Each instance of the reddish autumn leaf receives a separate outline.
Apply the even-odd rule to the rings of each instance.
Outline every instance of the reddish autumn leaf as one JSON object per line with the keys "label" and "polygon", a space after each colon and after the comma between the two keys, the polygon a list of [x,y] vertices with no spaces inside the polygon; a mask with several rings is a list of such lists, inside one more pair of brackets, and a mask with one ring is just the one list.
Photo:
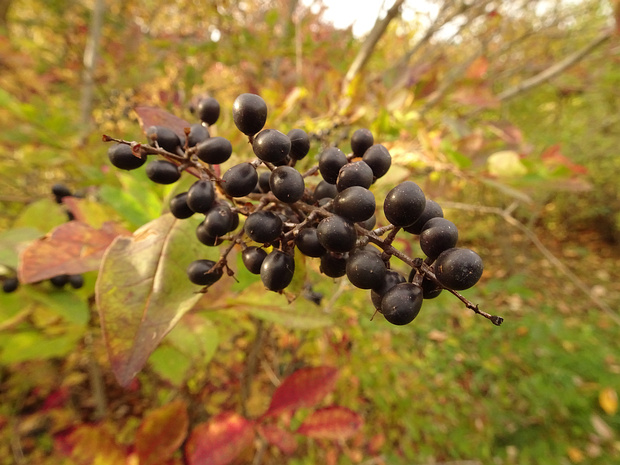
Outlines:
{"label": "reddish autumn leaf", "polygon": [[193,430],[185,446],[185,456],[189,465],[227,465],[236,459],[244,450],[252,444],[255,434],[252,422],[233,412],[224,412],[214,417],[211,421],[197,425]]}
{"label": "reddish autumn leaf", "polygon": [[127,449],[116,442],[109,426],[104,424],[100,425],[81,425],[69,431],[59,434],[55,436],[55,446],[59,452],[71,458],[73,462],[79,465],[106,464],[124,464],[127,456]]}
{"label": "reddish autumn leaf", "polygon": [[456,102],[461,104],[484,108],[499,108],[500,102],[489,87],[485,86],[476,86],[474,87],[463,87],[457,90],[451,95],[451,99]]}
{"label": "reddish autumn leaf", "polygon": [[267,424],[263,424],[258,427],[259,434],[261,434],[268,443],[277,447],[285,454],[290,454],[294,453],[297,447],[297,442],[295,436],[291,433],[283,429],[276,425]]}
{"label": "reddish autumn leaf", "polygon": [[186,402],[178,400],[153,411],[144,418],[136,435],[135,446],[140,465],[157,465],[170,458],[173,454],[182,444],[187,434],[189,423]]}
{"label": "reddish autumn leaf", "polygon": [[120,235],[129,235],[130,233],[115,223],[111,222],[104,223],[101,229],[96,229],[84,223],[77,221],[72,221],[59,226],[47,235],[33,242],[22,252],[18,271],[20,282],[27,283],[36,282],[63,274],[79,274],[98,269],[104,253],[115,238]]}
{"label": "reddish autumn leaf", "polygon": [[185,138],[185,128],[190,128],[191,124],[185,120],[174,115],[160,108],[148,106],[137,106],[134,109],[138,117],[139,122],[144,133],[145,133],[150,126],[164,126],[170,128],[181,138]]}
{"label": "reddish autumn leaf", "polygon": [[356,433],[361,427],[363,423],[362,417],[355,412],[347,408],[338,406],[332,406],[315,411],[308,417],[304,421],[298,429],[297,433],[314,438],[340,440],[348,439]]}
{"label": "reddish autumn leaf", "polygon": [[588,170],[587,167],[575,163],[567,157],[561,152],[561,147],[558,143],[546,149],[541,155],[541,158],[547,166],[554,167],[563,166],[569,169],[572,173],[580,175],[581,174],[587,174]]}
{"label": "reddish autumn leaf", "polygon": [[467,70],[465,77],[472,80],[482,80],[486,75],[489,66],[489,62],[487,58],[482,55],[474,60]]}
{"label": "reddish autumn leaf", "polygon": [[334,388],[338,373],[336,368],[323,366],[325,367],[314,367],[304,368],[297,371],[284,380],[282,384],[277,388],[272,397],[270,405],[268,409],[263,416],[271,416],[287,410],[293,410],[302,407],[312,407],[319,403]]}

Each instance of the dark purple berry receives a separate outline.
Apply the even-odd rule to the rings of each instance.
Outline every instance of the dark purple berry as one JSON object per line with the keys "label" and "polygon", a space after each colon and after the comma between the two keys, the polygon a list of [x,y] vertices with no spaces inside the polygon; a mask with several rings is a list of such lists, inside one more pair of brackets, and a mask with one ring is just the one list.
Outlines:
{"label": "dark purple berry", "polygon": [[381,301],[381,310],[386,320],[395,325],[405,325],[411,322],[419,314],[423,301],[423,295],[421,287],[415,284],[406,282],[398,284],[391,288],[383,297]]}
{"label": "dark purple berry", "polygon": [[344,165],[340,170],[336,182],[336,186],[339,192],[340,192],[349,187],[356,186],[360,186],[367,189],[373,184],[373,170],[363,161],[358,161]]}
{"label": "dark purple berry", "polygon": [[375,286],[371,292],[371,299],[374,306],[381,313],[381,301],[384,295],[393,287],[398,284],[406,282],[405,277],[400,273],[396,271],[392,270],[387,270],[382,280]]}
{"label": "dark purple berry", "polygon": [[232,197],[243,197],[251,193],[257,184],[258,180],[258,175],[255,167],[251,163],[243,162],[232,167],[226,171],[222,177],[223,182],[221,185],[225,192]]}
{"label": "dark purple berry", "polygon": [[84,283],[84,279],[83,275],[79,274],[73,274],[68,276],[68,282],[71,286],[71,287],[75,289],[79,289],[83,287]]}
{"label": "dark purple berry", "polygon": [[391,157],[389,151],[382,144],[375,144],[368,148],[362,157],[363,161],[368,164],[372,170],[375,178],[379,178],[386,174],[391,165]]}
{"label": "dark purple berry", "polygon": [[194,124],[190,126],[190,131],[187,137],[188,145],[190,147],[196,146],[198,144],[208,139],[210,135],[207,129],[203,125],[199,124]]}
{"label": "dark purple berry", "polygon": [[291,141],[287,135],[275,129],[265,129],[254,137],[252,144],[253,151],[256,156],[263,161],[274,163],[282,162],[289,154],[291,147]]}
{"label": "dark purple berry", "polygon": [[275,196],[279,200],[286,203],[293,203],[301,199],[305,191],[305,184],[302,175],[295,168],[288,166],[279,166],[272,171],[270,176],[269,183],[271,191]]}
{"label": "dark purple berry", "polygon": [[152,181],[159,184],[172,184],[180,179],[181,174],[175,164],[166,160],[155,160],[150,162],[146,166],[146,173],[148,178]]}
{"label": "dark purple berry", "polygon": [[8,277],[10,278],[6,278],[3,282],[3,292],[7,293],[11,293],[17,290],[19,286],[19,282],[18,278],[14,277]]}
{"label": "dark purple berry", "polygon": [[321,257],[320,262],[320,272],[331,278],[338,278],[344,276],[346,273],[346,266],[348,254],[343,255],[339,254],[327,253]]}
{"label": "dark purple berry", "polygon": [[187,199],[186,199],[188,207],[193,211],[197,213],[207,213],[212,208],[215,198],[215,190],[212,182],[208,180],[198,180],[190,187],[187,193]]}
{"label": "dark purple berry", "polygon": [[422,229],[427,221],[433,218],[439,217],[443,218],[444,214],[442,209],[437,202],[430,199],[426,199],[425,207],[420,217],[412,224],[404,228],[403,229],[407,232],[414,234],[420,234],[422,231]]}
{"label": "dark purple berry", "polygon": [[290,157],[296,160],[300,160],[304,158],[309,151],[310,147],[310,140],[307,133],[301,129],[292,129],[287,135],[291,142]]}
{"label": "dark purple berry", "polygon": [[470,288],[476,284],[482,275],[483,271],[483,264],[482,260],[478,254],[472,250],[464,248],[451,248],[441,253],[437,258],[433,266],[436,278],[445,287],[454,290],[464,290]]}
{"label": "dark purple berry", "polygon": [[379,286],[383,279],[387,270],[385,264],[378,253],[364,248],[365,249],[357,249],[349,254],[346,266],[346,275],[350,282],[355,286],[362,289],[370,289]]}
{"label": "dark purple berry", "polygon": [[340,169],[347,164],[347,157],[338,147],[329,147],[321,153],[318,164],[320,173],[325,181],[331,184],[336,184],[337,179]]}
{"label": "dark purple berry", "polygon": [[263,244],[270,243],[278,238],[282,232],[282,219],[274,212],[262,210],[259,210],[249,214],[244,225],[244,230],[248,237],[254,241]]}
{"label": "dark purple berry", "polygon": [[134,155],[130,146],[126,144],[118,144],[111,146],[108,150],[108,158],[114,167],[124,170],[133,170],[143,166],[147,159],[146,155],[141,158]]}
{"label": "dark purple berry", "polygon": [[405,181],[393,188],[386,196],[383,207],[386,218],[391,224],[402,227],[411,225],[419,218],[424,210],[426,201],[424,194],[419,186],[415,183],[411,181]]}
{"label": "dark purple berry", "polygon": [[455,247],[458,239],[458,231],[454,223],[444,218],[433,218],[428,221],[425,224],[419,238],[422,251],[431,259],[435,259],[441,253],[445,250]]}
{"label": "dark purple berry", "polygon": [[316,228],[303,228],[299,233],[295,239],[295,244],[301,253],[310,257],[321,257],[326,253],[326,249],[321,244],[318,239],[318,234]]}
{"label": "dark purple berry", "polygon": [[353,222],[359,222],[364,221],[370,218],[374,215],[376,206],[374,195],[366,188],[359,186],[352,186],[342,191],[334,198],[333,209],[335,213]]}
{"label": "dark purple berry", "polygon": [[230,157],[232,153],[232,145],[229,140],[228,140],[223,137],[215,136],[217,137],[211,137],[197,144],[196,149],[196,154],[199,159],[208,164],[220,164],[226,162]]}
{"label": "dark purple berry", "polygon": [[246,268],[253,274],[260,274],[261,266],[264,260],[267,255],[267,253],[264,249],[253,246],[250,246],[245,248],[242,252],[242,260]]}
{"label": "dark purple berry", "polygon": [[333,199],[338,193],[337,188],[335,184],[331,184],[323,180],[315,187],[313,196],[315,203],[325,198]]}
{"label": "dark purple berry", "polygon": [[158,146],[171,153],[176,153],[178,148],[181,146],[181,141],[178,135],[170,128],[162,126],[152,126],[147,129],[146,134],[150,145],[154,146]]}
{"label": "dark purple berry", "polygon": [[208,125],[212,125],[216,123],[220,115],[220,106],[218,102],[215,98],[210,97],[206,97],[201,99],[198,103],[196,110],[196,114],[199,119]]}
{"label": "dark purple berry", "polygon": [[213,284],[219,280],[222,277],[223,273],[221,268],[213,269],[216,264],[213,260],[202,259],[193,261],[187,268],[186,272],[190,281],[195,284],[202,286],[208,286]]}
{"label": "dark purple berry", "polygon": [[184,192],[177,195],[171,199],[169,205],[170,211],[176,218],[181,219],[185,219],[191,217],[195,212],[188,206],[187,202],[188,192]]}
{"label": "dark purple berry", "polygon": [[370,148],[374,143],[374,138],[370,130],[362,128],[355,131],[352,136],[350,142],[352,151],[355,157],[362,157],[368,148]]}
{"label": "dark purple berry", "polygon": [[249,136],[256,134],[264,127],[267,117],[268,110],[265,101],[258,95],[249,93],[245,93],[238,96],[234,101],[232,110],[234,123],[241,132]]}
{"label": "dark purple berry", "polygon": [[357,238],[357,234],[353,223],[337,215],[334,215],[323,219],[318,225],[317,230],[318,238],[323,247],[332,252],[343,253],[352,250],[355,246]]}
{"label": "dark purple berry", "polygon": [[295,266],[294,257],[276,249],[271,252],[263,261],[261,266],[260,273],[261,280],[267,289],[274,291],[278,291],[287,287],[291,282],[294,275]]}

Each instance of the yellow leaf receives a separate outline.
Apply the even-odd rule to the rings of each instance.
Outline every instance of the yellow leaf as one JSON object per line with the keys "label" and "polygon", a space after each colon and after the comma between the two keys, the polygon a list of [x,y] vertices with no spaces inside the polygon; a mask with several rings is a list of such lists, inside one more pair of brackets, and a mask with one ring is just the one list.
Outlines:
{"label": "yellow leaf", "polygon": [[602,409],[609,415],[614,415],[618,410],[618,397],[616,392],[613,388],[607,387],[600,391],[599,396],[599,403]]}
{"label": "yellow leaf", "polygon": [[584,454],[578,449],[574,447],[569,447],[567,451],[568,455],[570,459],[573,463],[578,463],[582,462],[584,458]]}

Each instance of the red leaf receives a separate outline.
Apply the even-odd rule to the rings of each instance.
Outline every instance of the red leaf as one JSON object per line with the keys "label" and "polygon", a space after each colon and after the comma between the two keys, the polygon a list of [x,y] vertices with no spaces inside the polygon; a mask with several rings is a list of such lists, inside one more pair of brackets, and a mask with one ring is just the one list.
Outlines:
{"label": "red leaf", "polygon": [[197,425],[192,432],[185,447],[185,456],[189,465],[227,465],[237,458],[253,441],[254,437],[253,423],[246,419],[232,412],[224,412],[214,417],[211,421]]}
{"label": "red leaf", "polygon": [[488,72],[489,62],[487,58],[483,56],[480,56],[474,60],[474,61],[467,70],[465,78],[473,80],[482,80]]}
{"label": "red leaf", "polygon": [[338,373],[337,369],[332,367],[311,367],[301,369],[297,371],[284,380],[282,384],[277,388],[272,397],[270,405],[268,409],[263,416],[272,416],[283,411],[296,409],[302,407],[310,407],[314,406],[334,388]]}
{"label": "red leaf", "polygon": [[127,453],[127,449],[116,443],[110,428],[105,425],[82,425],[70,431],[60,434],[55,437],[55,446],[61,453],[71,458],[73,462],[79,465],[91,465],[96,463],[107,464],[124,464]]}
{"label": "red leaf", "polygon": [[264,424],[259,426],[259,432],[269,444],[274,445],[280,449],[284,453],[289,455],[294,453],[297,447],[296,437],[291,433],[275,425],[266,425]]}
{"label": "red leaf", "polygon": [[578,175],[581,174],[587,174],[588,170],[587,167],[575,163],[567,157],[561,152],[561,148],[559,144],[555,144],[548,148],[541,154],[541,158],[547,166],[553,167],[558,166],[564,166],[569,169],[573,173]]}
{"label": "red leaf", "polygon": [[107,222],[99,229],[95,229],[84,223],[77,221],[71,221],[57,227],[47,235],[33,242],[22,252],[19,267],[19,280],[23,283],[30,283],[39,281],[63,274],[79,274],[98,269],[105,250],[117,236],[131,234],[113,222]]}
{"label": "red leaf", "polygon": [[191,124],[185,120],[178,117],[160,108],[148,106],[137,106],[134,109],[138,117],[139,122],[144,133],[145,133],[150,126],[164,126],[173,130],[177,135],[183,139],[185,138],[185,128],[190,128]]}
{"label": "red leaf", "polygon": [[337,406],[332,406],[315,411],[308,417],[304,421],[297,431],[297,433],[313,438],[342,440],[350,438],[359,430],[363,423],[361,416],[348,408]]}
{"label": "red leaf", "polygon": [[135,443],[136,451],[140,460],[140,465],[154,465],[159,464],[171,457],[176,450],[181,446],[187,434],[189,419],[188,421],[187,408],[185,402],[180,400],[166,405],[152,412],[143,420],[137,433]]}

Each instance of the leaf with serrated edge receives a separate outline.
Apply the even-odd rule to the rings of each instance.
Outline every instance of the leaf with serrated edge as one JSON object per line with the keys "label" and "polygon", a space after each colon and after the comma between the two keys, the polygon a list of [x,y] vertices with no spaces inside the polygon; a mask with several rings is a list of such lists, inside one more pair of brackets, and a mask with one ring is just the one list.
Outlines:
{"label": "leaf with serrated edge", "polygon": [[189,421],[185,401],[177,400],[161,407],[148,414],[142,422],[136,436],[135,445],[140,461],[140,465],[154,465],[159,464],[171,457],[176,450],[181,446],[187,434]]}
{"label": "leaf with serrated edge", "polygon": [[296,431],[299,434],[318,439],[344,440],[351,437],[359,430],[363,423],[361,416],[355,412],[347,408],[338,406],[331,406],[317,410],[307,417]]}
{"label": "leaf with serrated edge", "polygon": [[118,237],[108,249],[102,261],[96,285],[96,301],[113,371],[119,383],[126,387],[144,365],[148,357],[183,314],[190,310],[203,294],[197,292],[200,288],[189,281],[186,274],[187,265],[204,253],[204,249],[194,236],[196,221],[178,220],[170,214],[166,214],[140,228],[130,237]]}
{"label": "leaf with serrated edge", "polygon": [[323,366],[321,367],[313,367],[303,368],[295,372],[284,380],[281,385],[277,388],[273,395],[268,409],[263,416],[272,416],[287,410],[293,410],[303,407],[312,407],[319,403],[325,396],[333,390],[338,376],[338,369],[331,367]]}
{"label": "leaf with serrated edge", "polygon": [[105,251],[115,238],[120,235],[126,235],[130,233],[114,223],[107,222],[99,229],[95,229],[87,224],[76,221],[71,221],[56,228],[47,235],[30,243],[21,253],[18,272],[20,283],[32,283],[63,274],[80,274],[85,272],[97,270]]}
{"label": "leaf with serrated edge", "polygon": [[185,454],[188,465],[227,465],[234,461],[245,449],[252,444],[255,435],[252,422],[232,412],[223,412],[208,422],[199,424],[194,428],[185,446]]}

